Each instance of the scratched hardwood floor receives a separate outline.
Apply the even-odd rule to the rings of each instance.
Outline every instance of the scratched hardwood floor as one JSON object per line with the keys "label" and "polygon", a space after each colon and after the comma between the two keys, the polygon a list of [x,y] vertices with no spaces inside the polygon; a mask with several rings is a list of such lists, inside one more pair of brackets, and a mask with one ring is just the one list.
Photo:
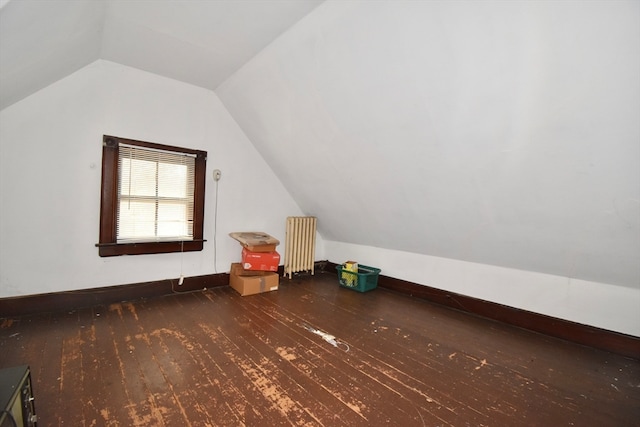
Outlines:
{"label": "scratched hardwood floor", "polygon": [[[279,291],[242,298],[228,287],[58,313],[0,320],[0,368],[26,363],[31,365],[39,426],[308,426],[640,426],[640,361],[577,345],[472,316],[381,289],[362,294],[338,287],[335,275],[327,273],[305,278],[282,279]],[[334,335],[341,344],[335,347],[307,329],[305,324]]]}

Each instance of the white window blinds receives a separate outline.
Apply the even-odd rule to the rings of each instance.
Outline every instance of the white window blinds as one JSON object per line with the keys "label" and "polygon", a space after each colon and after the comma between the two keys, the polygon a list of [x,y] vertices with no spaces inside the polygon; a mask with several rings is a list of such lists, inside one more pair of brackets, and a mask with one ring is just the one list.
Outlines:
{"label": "white window blinds", "polygon": [[127,145],[121,143],[119,147],[118,164],[119,175],[118,184],[118,209],[116,229],[118,243],[158,241],[193,240],[194,181],[195,175],[195,156],[188,154]]}

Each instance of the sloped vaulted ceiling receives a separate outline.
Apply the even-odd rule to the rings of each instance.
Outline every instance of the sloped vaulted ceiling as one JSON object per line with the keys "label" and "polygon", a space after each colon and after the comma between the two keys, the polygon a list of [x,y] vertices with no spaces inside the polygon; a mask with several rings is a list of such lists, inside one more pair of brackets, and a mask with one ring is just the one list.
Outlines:
{"label": "sloped vaulted ceiling", "polygon": [[0,110],[98,59],[106,59],[213,90],[238,68],[319,4],[321,0],[295,0],[189,1],[169,0],[157,1],[135,0],[10,0],[0,2]]}
{"label": "sloped vaulted ceiling", "polygon": [[0,110],[41,89],[99,58],[104,24],[105,2],[95,2],[47,1],[49,2],[11,0],[3,4],[0,10]]}
{"label": "sloped vaulted ceiling", "polygon": [[300,24],[269,46],[216,90],[233,116],[279,176],[304,211],[319,216],[324,239],[521,269],[640,288],[640,2],[611,0],[582,2],[490,1],[418,1],[324,2]]}

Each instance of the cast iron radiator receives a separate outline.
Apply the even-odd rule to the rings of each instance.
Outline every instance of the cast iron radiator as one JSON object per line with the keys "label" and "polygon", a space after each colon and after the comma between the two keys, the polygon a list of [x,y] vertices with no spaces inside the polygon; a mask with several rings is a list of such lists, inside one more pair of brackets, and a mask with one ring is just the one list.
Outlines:
{"label": "cast iron radiator", "polygon": [[288,274],[290,279],[293,273],[305,271],[311,271],[312,276],[314,272],[316,232],[317,217],[287,217],[284,265],[284,276]]}

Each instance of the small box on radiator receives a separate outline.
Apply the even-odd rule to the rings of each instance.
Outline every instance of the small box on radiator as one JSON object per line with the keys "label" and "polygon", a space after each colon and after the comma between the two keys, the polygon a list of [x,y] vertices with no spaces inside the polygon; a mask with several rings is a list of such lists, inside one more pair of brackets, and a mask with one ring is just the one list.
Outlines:
{"label": "small box on radiator", "polygon": [[277,272],[280,259],[278,252],[253,252],[243,247],[242,252],[242,265],[245,270],[252,270]]}

